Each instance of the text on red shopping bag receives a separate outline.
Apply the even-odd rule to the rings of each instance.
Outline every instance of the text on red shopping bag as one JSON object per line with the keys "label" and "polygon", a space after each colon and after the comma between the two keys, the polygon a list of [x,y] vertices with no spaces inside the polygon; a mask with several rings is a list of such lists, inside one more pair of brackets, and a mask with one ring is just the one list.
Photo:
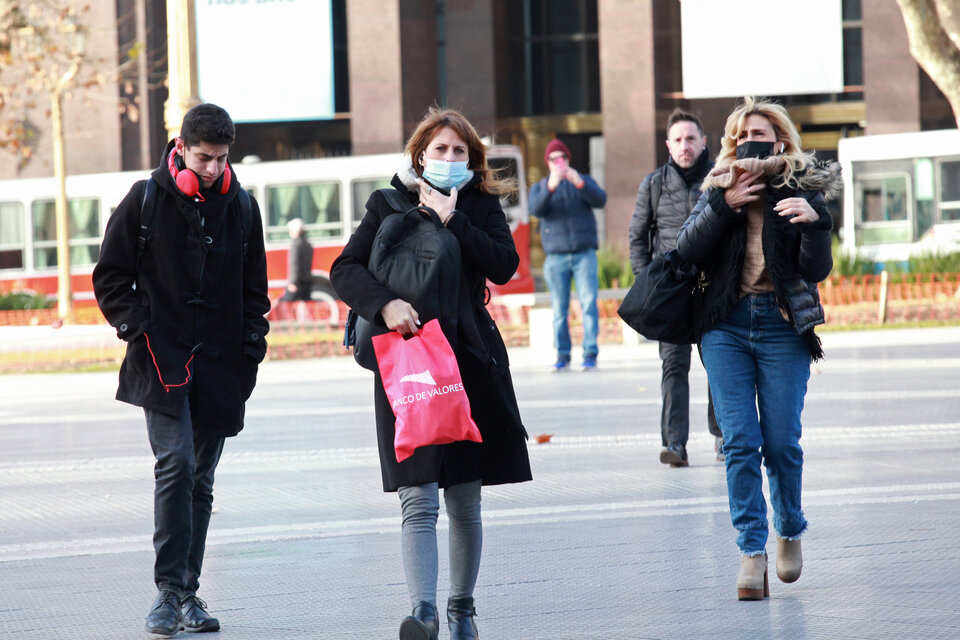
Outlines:
{"label": "text on red shopping bag", "polygon": [[395,452],[397,461],[401,462],[412,455],[417,447],[436,444],[444,444],[466,440],[482,443],[481,434],[471,416],[469,401],[464,389],[456,358],[437,320],[426,322],[419,335],[406,339],[395,331],[374,337],[372,341],[385,391],[395,416]]}

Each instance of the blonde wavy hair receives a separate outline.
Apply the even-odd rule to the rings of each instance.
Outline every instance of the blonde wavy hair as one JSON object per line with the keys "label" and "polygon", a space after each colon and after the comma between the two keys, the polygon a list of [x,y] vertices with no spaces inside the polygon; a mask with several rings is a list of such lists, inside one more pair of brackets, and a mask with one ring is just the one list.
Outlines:
{"label": "blonde wavy hair", "polygon": [[744,130],[747,118],[752,115],[758,115],[767,119],[772,125],[777,141],[784,143],[784,150],[777,156],[785,161],[784,170],[777,181],[773,182],[774,187],[786,187],[799,188],[797,174],[815,163],[814,154],[802,150],[800,136],[795,125],[782,105],[760,98],[747,95],[728,117],[721,142],[721,148],[715,163],[716,170],[727,168],[736,161],[736,150],[740,133]]}
{"label": "blonde wavy hair", "polygon": [[483,181],[477,186],[483,192],[496,195],[506,195],[517,191],[518,183],[516,179],[499,177],[488,165],[485,146],[472,124],[458,111],[447,108],[430,107],[407,141],[404,151],[411,159],[416,176],[422,176],[423,168],[417,160],[425,152],[431,141],[442,128],[449,127],[466,143],[468,150],[468,168],[481,177]]}

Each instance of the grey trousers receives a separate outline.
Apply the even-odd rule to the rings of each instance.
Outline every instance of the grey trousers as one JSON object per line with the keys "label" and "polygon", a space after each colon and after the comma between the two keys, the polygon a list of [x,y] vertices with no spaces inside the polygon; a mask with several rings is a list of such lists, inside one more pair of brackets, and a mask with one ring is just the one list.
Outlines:
{"label": "grey trousers", "polygon": [[[398,494],[401,503],[402,525],[401,539],[403,564],[412,607],[421,601],[437,606],[438,546],[436,528],[439,510],[439,490],[437,482],[423,485],[399,487]],[[449,523],[450,598],[472,598],[478,575],[482,546],[482,528],[480,508],[481,480],[447,487],[444,491],[444,500]]]}
{"label": "grey trousers", "polygon": [[[671,444],[686,445],[689,435],[689,375],[692,349],[691,345],[678,345],[662,342],[659,345],[659,352],[662,363],[661,393],[662,397],[661,428],[662,446],[666,447]],[[712,399],[708,385],[708,408],[707,413],[708,429],[712,435],[720,437],[721,433],[715,416]]]}

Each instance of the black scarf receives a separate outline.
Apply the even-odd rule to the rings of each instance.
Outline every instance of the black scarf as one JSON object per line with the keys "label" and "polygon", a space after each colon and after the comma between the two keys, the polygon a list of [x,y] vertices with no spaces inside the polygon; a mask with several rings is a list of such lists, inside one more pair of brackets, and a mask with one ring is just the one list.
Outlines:
{"label": "black scarf", "polygon": [[708,148],[705,146],[702,152],[693,165],[688,168],[683,168],[678,165],[671,156],[668,163],[679,172],[688,188],[698,182],[701,182],[708,172],[711,167],[709,161],[710,154]]}

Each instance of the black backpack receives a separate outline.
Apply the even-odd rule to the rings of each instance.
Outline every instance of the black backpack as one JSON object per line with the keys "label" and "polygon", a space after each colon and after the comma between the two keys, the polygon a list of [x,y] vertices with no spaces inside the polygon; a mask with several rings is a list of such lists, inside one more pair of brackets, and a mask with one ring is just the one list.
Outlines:
{"label": "black backpack", "polygon": [[[459,242],[452,232],[444,227],[436,213],[427,207],[411,205],[404,195],[393,187],[379,190],[394,211],[383,220],[374,238],[368,265],[369,270],[379,282],[392,291],[397,297],[410,303],[417,311],[421,325],[432,319],[438,319],[451,346],[456,348],[461,282],[461,256]],[[354,357],[361,366],[373,371],[378,369],[370,338],[390,331],[384,324],[374,325],[351,310],[347,321],[344,344],[354,346]]]}

